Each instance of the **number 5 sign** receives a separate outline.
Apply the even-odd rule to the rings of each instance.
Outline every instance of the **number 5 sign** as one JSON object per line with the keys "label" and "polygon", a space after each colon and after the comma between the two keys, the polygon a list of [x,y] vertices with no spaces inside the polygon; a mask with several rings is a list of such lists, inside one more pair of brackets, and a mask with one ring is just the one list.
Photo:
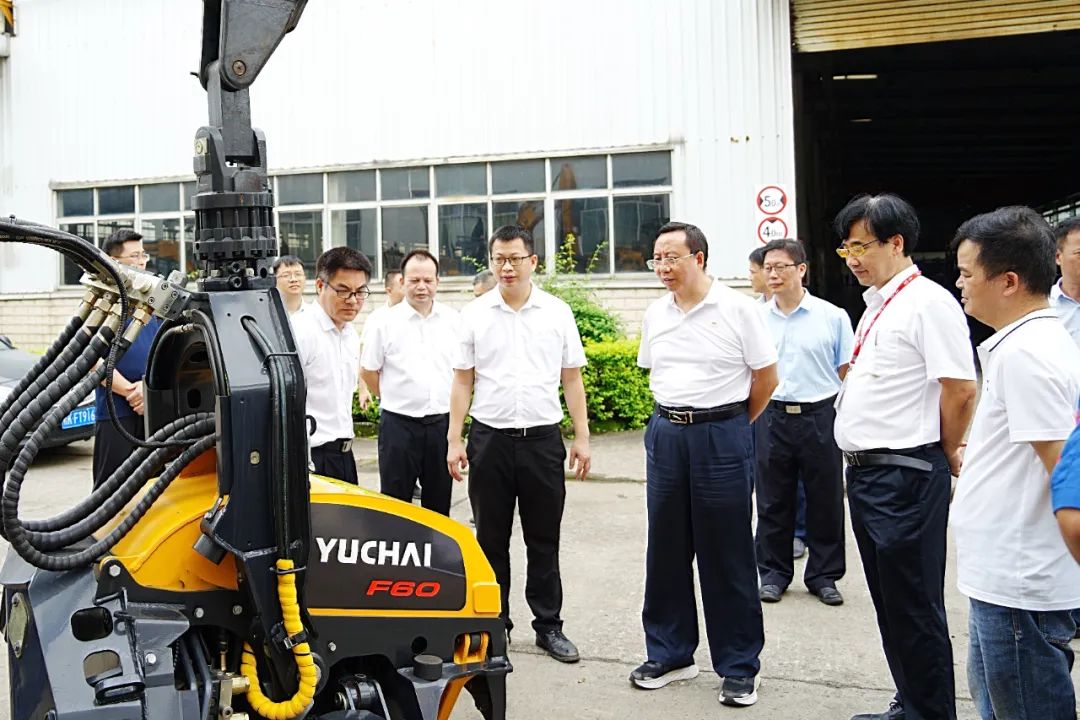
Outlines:
{"label": "number 5 sign", "polygon": [[783,184],[769,184],[756,187],[755,198],[756,237],[762,245],[774,240],[795,236],[794,209],[793,197]]}

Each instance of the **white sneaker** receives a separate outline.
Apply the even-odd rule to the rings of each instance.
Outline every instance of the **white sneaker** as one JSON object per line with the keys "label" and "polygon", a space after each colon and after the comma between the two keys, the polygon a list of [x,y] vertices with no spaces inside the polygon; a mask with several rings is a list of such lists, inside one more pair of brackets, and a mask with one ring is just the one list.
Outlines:
{"label": "white sneaker", "polygon": [[755,704],[759,698],[757,692],[760,682],[760,673],[751,678],[724,677],[718,699],[721,704],[732,706],[749,706]]}
{"label": "white sneaker", "polygon": [[699,670],[695,664],[674,668],[662,664],[658,662],[649,661],[636,668],[630,675],[631,684],[642,689],[652,690],[661,688],[672,682],[692,679],[698,676]]}

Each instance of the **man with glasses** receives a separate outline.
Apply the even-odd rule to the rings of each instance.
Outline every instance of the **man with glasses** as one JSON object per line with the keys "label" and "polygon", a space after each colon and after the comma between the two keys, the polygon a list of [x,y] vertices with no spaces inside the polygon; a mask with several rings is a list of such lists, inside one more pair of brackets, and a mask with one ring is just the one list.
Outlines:
{"label": "man with glasses", "polygon": [[806,490],[808,543],[810,551],[803,578],[806,588],[828,606],[842,605],[844,599],[835,584],[845,573],[844,513],[841,453],[833,438],[834,402],[854,347],[850,320],[844,310],[812,295],[803,285],[807,269],[805,248],[799,241],[784,239],[766,244],[763,271],[771,296],[763,314],[778,349],[780,383],[760,420],[768,439],[757,448],[759,473],[756,486],[757,511],[756,552],[761,584],[759,595],[763,602],[778,602],[795,576],[791,550],[795,528],[797,498],[796,479],[800,477]]}
{"label": "man with glasses", "polygon": [[307,387],[306,413],[315,420],[315,430],[310,439],[311,459],[317,474],[357,484],[357,473],[352,448],[354,436],[352,418],[352,397],[358,386],[360,363],[360,337],[352,324],[370,293],[368,286],[373,267],[366,256],[351,247],[335,247],[323,253],[316,262],[316,299],[303,314],[293,317],[293,331],[297,349],[304,368]]}
{"label": "man with glasses", "polygon": [[380,400],[380,423],[378,439],[378,456],[381,493],[406,502],[411,501],[415,484],[419,481],[422,506],[449,516],[451,500],[451,482],[446,463],[452,360],[457,338],[458,312],[435,300],[439,279],[438,259],[426,250],[417,249],[408,253],[402,261],[405,300],[388,310],[383,319],[365,338],[361,359],[361,378]]}
{"label": "man with glasses", "polygon": [[287,313],[291,316],[304,310],[303,295],[306,277],[302,261],[294,255],[286,255],[278,257],[272,266],[277,286]]}
{"label": "man with glasses", "polygon": [[[502,613],[509,636],[510,540],[516,502],[527,552],[526,599],[532,612],[537,645],[559,662],[578,662],[578,650],[562,631],[562,588],[559,561],[560,532],[566,492],[563,460],[568,456],[559,430],[563,416],[558,392],[561,384],[575,434],[569,453],[569,466],[580,480],[586,478],[590,465],[589,430],[581,371],[587,360],[570,306],[530,282],[538,261],[529,231],[516,225],[497,228],[489,243],[490,263],[499,287],[473,300],[462,312],[450,408],[447,461],[452,478],[461,482],[463,469],[469,467],[469,495],[475,519],[477,539],[494,570],[502,592]],[[461,438],[466,412],[472,415],[467,450]]]}
{"label": "man with glasses", "polygon": [[960,445],[972,416],[976,391],[974,364],[967,323],[960,305],[946,289],[923,276],[910,257],[918,242],[919,222],[913,207],[895,194],[857,196],[842,209],[833,223],[842,243],[837,252],[862,286],[867,307],[857,327],[849,369],[837,399],[834,437],[844,455],[851,520],[881,632],[883,648],[897,691],[887,712],[855,715],[853,720],[955,720],[954,666],[944,603],[946,532],[952,475],[960,474]]}
{"label": "man with glasses", "polygon": [[650,387],[658,405],[645,433],[648,529],[643,620],[648,659],[630,674],[631,684],[642,689],[654,689],[698,675],[694,659],[699,637],[692,565],[696,558],[713,669],[723,678],[719,701],[725,705],[748,706],[756,702],[764,634],[751,522],[751,493],[754,461],[751,422],[760,415],[777,384],[777,352],[757,304],[750,298],[714,279],[707,273],[708,243],[700,228],[686,223],[670,222],[658,229],[652,259],[647,262],[670,293],[649,305],[643,323],[637,364],[650,371]]}
{"label": "man with glasses", "polygon": [[[128,435],[141,440],[145,438],[143,417],[144,411],[143,379],[151,346],[161,324],[160,319],[154,316],[140,332],[136,339],[115,365],[112,381],[112,390],[117,422],[127,434],[116,427],[110,418],[104,383],[96,389],[96,414],[93,468],[93,483],[95,488],[109,478],[135,448]],[[118,229],[105,240],[103,251],[119,263],[145,271],[150,256],[145,252],[142,235],[130,229]]]}

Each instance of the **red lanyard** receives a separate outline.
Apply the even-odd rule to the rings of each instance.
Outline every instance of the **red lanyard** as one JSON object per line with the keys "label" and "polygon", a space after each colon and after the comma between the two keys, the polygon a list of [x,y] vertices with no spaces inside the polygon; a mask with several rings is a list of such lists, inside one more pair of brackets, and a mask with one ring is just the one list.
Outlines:
{"label": "red lanyard", "polygon": [[870,321],[865,331],[857,335],[853,355],[849,364],[853,366],[861,351],[861,349],[872,328],[885,309],[894,298],[913,281],[922,274],[918,269],[915,273],[906,278],[888,298],[884,302],[880,308]]}

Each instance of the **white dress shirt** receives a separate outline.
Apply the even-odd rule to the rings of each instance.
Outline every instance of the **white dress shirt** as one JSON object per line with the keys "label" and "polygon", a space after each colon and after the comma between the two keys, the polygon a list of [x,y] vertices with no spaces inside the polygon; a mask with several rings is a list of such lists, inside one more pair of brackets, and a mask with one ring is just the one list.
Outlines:
{"label": "white dress shirt", "polygon": [[393,307],[388,301],[373,310],[364,321],[360,335],[360,343],[363,345],[367,340],[370,334],[382,321],[385,314]]}
{"label": "white dress shirt", "polygon": [[334,440],[352,438],[354,434],[352,419],[352,398],[358,384],[360,343],[359,336],[350,322],[340,331],[318,302],[312,302],[305,311],[292,316],[293,331],[297,349],[304,368],[307,390],[306,413],[315,419],[315,432],[310,439],[310,447],[317,447]]}
{"label": "white dress shirt", "polygon": [[1062,289],[1062,280],[1060,279],[1051,287],[1050,301],[1058,316],[1074,341],[1080,346],[1080,299],[1073,298],[1065,294]]}
{"label": "white dress shirt", "polygon": [[559,423],[563,417],[559,396],[562,368],[582,368],[587,362],[572,311],[566,303],[533,285],[527,302],[516,312],[507,305],[498,289],[481,295],[462,309],[458,348],[454,358],[454,369],[475,369],[474,396],[470,414],[475,420],[496,428],[525,428]]}
{"label": "white dress shirt", "polygon": [[[843,451],[856,451],[883,448],[902,449],[940,442],[940,379],[975,380],[975,369],[967,322],[961,306],[946,289],[923,276],[916,277],[897,294],[897,288],[919,270],[914,265],[897,274],[880,291],[872,287],[862,294],[867,307],[855,332],[856,344],[863,338],[860,354],[850,368],[836,402],[835,440]],[[893,298],[879,316],[878,311],[889,298]]]}
{"label": "white dress shirt", "polygon": [[450,389],[453,376],[452,362],[457,343],[458,312],[436,301],[426,319],[405,300],[387,310],[365,338],[361,358],[361,366],[366,370],[379,372],[380,405],[382,409],[416,418],[449,412]]}
{"label": "white dress shirt", "polygon": [[1080,607],[1080,570],[1065,545],[1052,510],[1050,477],[1031,442],[1065,440],[1075,427],[1073,414],[1080,392],[1080,351],[1050,309],[1029,314],[995,333],[978,348],[983,368],[983,386],[950,515],[957,548],[958,587],[967,596],[996,605],[1033,611],[1054,611]]}
{"label": "white dress shirt", "polygon": [[637,365],[650,370],[650,388],[657,402],[664,406],[709,408],[748,400],[753,371],[776,363],[778,355],[772,337],[765,324],[759,302],[713,279],[709,292],[701,303],[684,313],[675,302],[674,292],[662,297],[650,304],[644,317]]}

